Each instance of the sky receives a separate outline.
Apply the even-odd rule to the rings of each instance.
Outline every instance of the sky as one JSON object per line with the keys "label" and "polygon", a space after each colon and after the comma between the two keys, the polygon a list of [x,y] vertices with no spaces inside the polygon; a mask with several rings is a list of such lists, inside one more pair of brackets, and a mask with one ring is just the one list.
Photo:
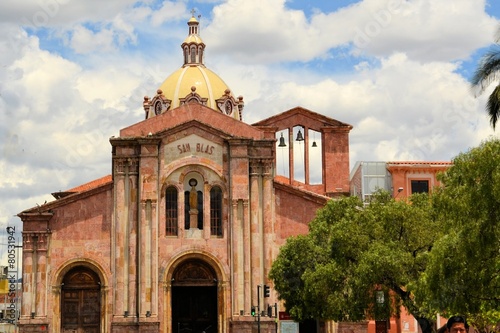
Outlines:
{"label": "sky", "polygon": [[450,161],[455,156],[498,134],[492,130],[484,108],[490,88],[478,97],[471,91],[469,81],[481,57],[492,45],[500,17],[500,2],[496,0],[207,0],[138,1],[132,0],[1,0],[0,6],[0,251],[6,241],[5,228],[9,225],[21,228],[20,219],[14,215],[24,210],[54,199],[49,193],[63,191],[111,173],[111,148],[109,137],[118,135],[119,129],[144,120],[142,102],[145,95],[152,96],[167,76],[182,66],[183,60],[180,45],[187,36],[187,23],[193,9],[200,22],[200,34],[206,45],[205,64],[225,81],[235,96],[243,95],[245,103],[243,120],[250,124],[299,106],[352,125],[350,136],[350,163],[352,168],[356,161],[400,161],[405,160]]}

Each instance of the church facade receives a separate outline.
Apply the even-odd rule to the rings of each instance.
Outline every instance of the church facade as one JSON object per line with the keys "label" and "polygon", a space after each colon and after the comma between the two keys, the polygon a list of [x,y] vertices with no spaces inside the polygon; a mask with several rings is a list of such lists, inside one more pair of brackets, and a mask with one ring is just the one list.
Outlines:
{"label": "church facade", "polygon": [[[198,33],[198,21],[193,17],[188,23],[189,35],[181,46],[184,56],[184,65],[166,79],[152,98],[144,97],[145,120],[120,130],[119,136],[110,138],[112,174],[66,191],[53,193],[55,200],[17,214],[23,222],[23,287],[21,313],[18,325],[21,332],[114,332],[157,332],[170,333],[193,332],[254,332],[257,324],[252,308],[264,312],[258,318],[261,332],[276,332],[276,312],[283,312],[268,276],[273,260],[288,237],[308,232],[308,223],[329,198],[349,194],[349,134],[352,126],[300,107],[292,109],[253,124],[243,122],[244,98],[234,96],[223,80],[204,65],[204,44]],[[283,172],[277,171],[278,158],[284,164]],[[264,285],[270,287],[269,296],[263,294]],[[313,154],[321,163],[309,163]]]}

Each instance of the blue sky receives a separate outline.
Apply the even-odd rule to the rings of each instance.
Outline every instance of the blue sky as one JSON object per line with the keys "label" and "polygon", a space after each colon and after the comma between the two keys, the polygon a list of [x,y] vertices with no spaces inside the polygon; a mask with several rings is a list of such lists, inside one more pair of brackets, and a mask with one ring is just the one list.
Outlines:
{"label": "blue sky", "polygon": [[350,138],[351,168],[356,161],[421,160],[448,160],[491,136],[499,136],[490,127],[484,109],[487,93],[476,98],[470,91],[468,82],[480,57],[492,44],[500,16],[500,3],[492,0],[370,0],[358,1],[336,0],[294,1],[274,0],[178,1],[92,0],[4,0],[0,4],[0,132],[2,138],[0,161],[0,225],[20,223],[14,215],[25,209],[51,199],[50,193],[70,188],[110,173],[111,165],[109,138],[121,128],[143,120],[142,100],[144,95],[153,95],[166,77],[182,65],[181,43],[187,35],[187,23],[193,7],[200,16],[201,36],[206,45],[206,66],[221,76],[236,95],[243,95],[245,101],[244,122],[253,123],[298,105],[354,126]]}

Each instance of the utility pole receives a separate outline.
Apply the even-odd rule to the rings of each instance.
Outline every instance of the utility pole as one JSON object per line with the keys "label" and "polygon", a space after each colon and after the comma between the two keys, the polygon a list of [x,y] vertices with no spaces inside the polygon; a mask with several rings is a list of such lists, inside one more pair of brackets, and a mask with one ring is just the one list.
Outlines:
{"label": "utility pole", "polygon": [[[274,306],[268,304],[267,307],[267,311],[264,311],[266,307],[261,311],[260,305],[261,291],[261,287],[263,291],[263,297],[266,298],[270,297],[270,287],[267,285],[257,285],[257,306],[251,306],[251,315],[257,318],[257,333],[261,333],[261,324],[260,322],[261,316],[266,316],[266,314],[269,318],[273,317],[272,311],[273,306],[275,310],[275,319],[278,313],[277,307],[277,303],[274,304]],[[276,330],[277,332],[277,325]]]}

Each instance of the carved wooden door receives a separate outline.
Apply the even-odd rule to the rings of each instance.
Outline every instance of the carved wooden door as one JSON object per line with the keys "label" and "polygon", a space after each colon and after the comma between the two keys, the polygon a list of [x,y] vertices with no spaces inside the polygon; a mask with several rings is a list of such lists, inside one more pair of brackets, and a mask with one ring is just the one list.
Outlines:
{"label": "carved wooden door", "polygon": [[98,277],[92,272],[85,268],[71,270],[66,276],[63,282],[61,297],[61,331],[64,333],[100,333],[100,289]]}
{"label": "carved wooden door", "polygon": [[175,333],[209,333],[217,331],[217,291],[216,287],[175,287],[173,290],[173,305],[172,303],[173,312],[172,317],[174,325],[173,329]]}
{"label": "carved wooden door", "polygon": [[375,322],[375,329],[376,333],[387,333],[388,329],[387,324],[387,320],[380,321],[378,320],[376,321]]}

